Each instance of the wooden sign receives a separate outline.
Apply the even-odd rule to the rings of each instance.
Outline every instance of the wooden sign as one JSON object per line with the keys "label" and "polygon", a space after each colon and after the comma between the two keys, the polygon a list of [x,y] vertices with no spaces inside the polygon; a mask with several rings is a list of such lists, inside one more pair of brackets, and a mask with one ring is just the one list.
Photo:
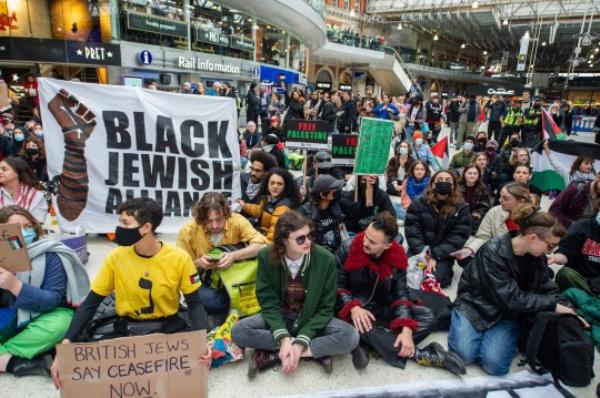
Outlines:
{"label": "wooden sign", "polygon": [[20,226],[17,224],[0,224],[0,267],[14,273],[19,272],[31,271],[32,269],[31,263],[25,245]]}

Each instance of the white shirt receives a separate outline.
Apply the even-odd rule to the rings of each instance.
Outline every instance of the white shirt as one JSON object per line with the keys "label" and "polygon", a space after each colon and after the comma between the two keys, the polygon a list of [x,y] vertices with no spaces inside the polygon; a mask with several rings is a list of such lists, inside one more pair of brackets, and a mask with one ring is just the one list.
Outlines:
{"label": "white shirt", "polygon": [[221,232],[221,233],[214,235],[216,234],[211,234],[211,239],[212,243],[216,246],[222,239],[224,235],[224,232]]}
{"label": "white shirt", "polygon": [[293,279],[296,279],[296,277],[299,271],[302,266],[304,259],[304,255],[299,258],[300,259],[294,260],[292,260],[285,256],[284,257],[286,265]]}

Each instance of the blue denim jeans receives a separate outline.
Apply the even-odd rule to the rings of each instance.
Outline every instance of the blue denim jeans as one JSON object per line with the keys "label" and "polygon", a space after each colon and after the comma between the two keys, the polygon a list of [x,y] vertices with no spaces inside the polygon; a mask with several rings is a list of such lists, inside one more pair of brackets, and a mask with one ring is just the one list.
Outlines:
{"label": "blue denim jeans", "polygon": [[401,205],[401,204],[395,201],[392,201],[392,205],[396,213],[397,218],[403,220],[405,219],[406,215],[406,211]]}
{"label": "blue denim jeans", "polygon": [[227,291],[223,288],[224,289],[214,289],[206,286],[202,286],[199,290],[200,298],[201,296],[202,303],[205,308],[206,312],[210,315],[217,315],[227,313],[229,309],[230,301]]}
{"label": "blue denim jeans", "polygon": [[412,139],[413,133],[415,129],[415,127],[414,125],[410,126],[408,124],[405,128],[405,139],[408,143],[412,143],[413,140]]}
{"label": "blue denim jeans", "polygon": [[499,322],[485,331],[481,332],[477,331],[472,325],[466,316],[460,313],[457,309],[453,309],[451,316],[451,322],[448,340],[449,349],[459,355],[466,364],[471,364],[478,361],[487,373],[494,376],[499,376],[507,374],[509,372],[512,361],[517,350],[518,336],[518,325],[516,322],[505,320]]}

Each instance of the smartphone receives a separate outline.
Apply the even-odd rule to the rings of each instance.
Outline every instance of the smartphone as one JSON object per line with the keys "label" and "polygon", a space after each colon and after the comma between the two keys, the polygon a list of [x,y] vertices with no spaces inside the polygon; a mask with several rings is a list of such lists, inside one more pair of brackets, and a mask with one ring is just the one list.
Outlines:
{"label": "smartphone", "polygon": [[223,254],[224,253],[211,253],[207,254],[208,261],[212,263],[218,263],[220,260]]}

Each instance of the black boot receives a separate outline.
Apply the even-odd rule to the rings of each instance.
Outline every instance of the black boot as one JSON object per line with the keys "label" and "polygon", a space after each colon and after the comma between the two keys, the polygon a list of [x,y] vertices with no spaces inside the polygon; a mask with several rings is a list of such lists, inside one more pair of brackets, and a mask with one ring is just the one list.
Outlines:
{"label": "black boot", "polygon": [[333,367],[333,358],[330,356],[325,356],[327,357],[315,358],[315,359],[323,369],[324,370],[326,374],[330,375],[332,373]]}
{"label": "black boot", "polygon": [[273,351],[255,350],[252,355],[249,364],[247,375],[249,379],[253,379],[259,371],[266,370],[280,364],[280,360],[277,352]]}
{"label": "black boot", "polygon": [[439,344],[434,342],[423,348],[418,348],[414,358],[417,363],[423,366],[434,367],[445,369],[456,375],[462,375],[466,374],[466,371],[464,363],[458,355],[452,352],[443,349],[443,347]]}
{"label": "black boot", "polygon": [[50,368],[52,363],[52,359],[50,355],[46,355],[32,359],[28,359],[13,357],[12,373],[15,377],[32,376],[50,376]]}
{"label": "black boot", "polygon": [[352,351],[352,362],[355,368],[360,370],[366,368],[369,362],[369,351],[365,348],[359,345]]}

